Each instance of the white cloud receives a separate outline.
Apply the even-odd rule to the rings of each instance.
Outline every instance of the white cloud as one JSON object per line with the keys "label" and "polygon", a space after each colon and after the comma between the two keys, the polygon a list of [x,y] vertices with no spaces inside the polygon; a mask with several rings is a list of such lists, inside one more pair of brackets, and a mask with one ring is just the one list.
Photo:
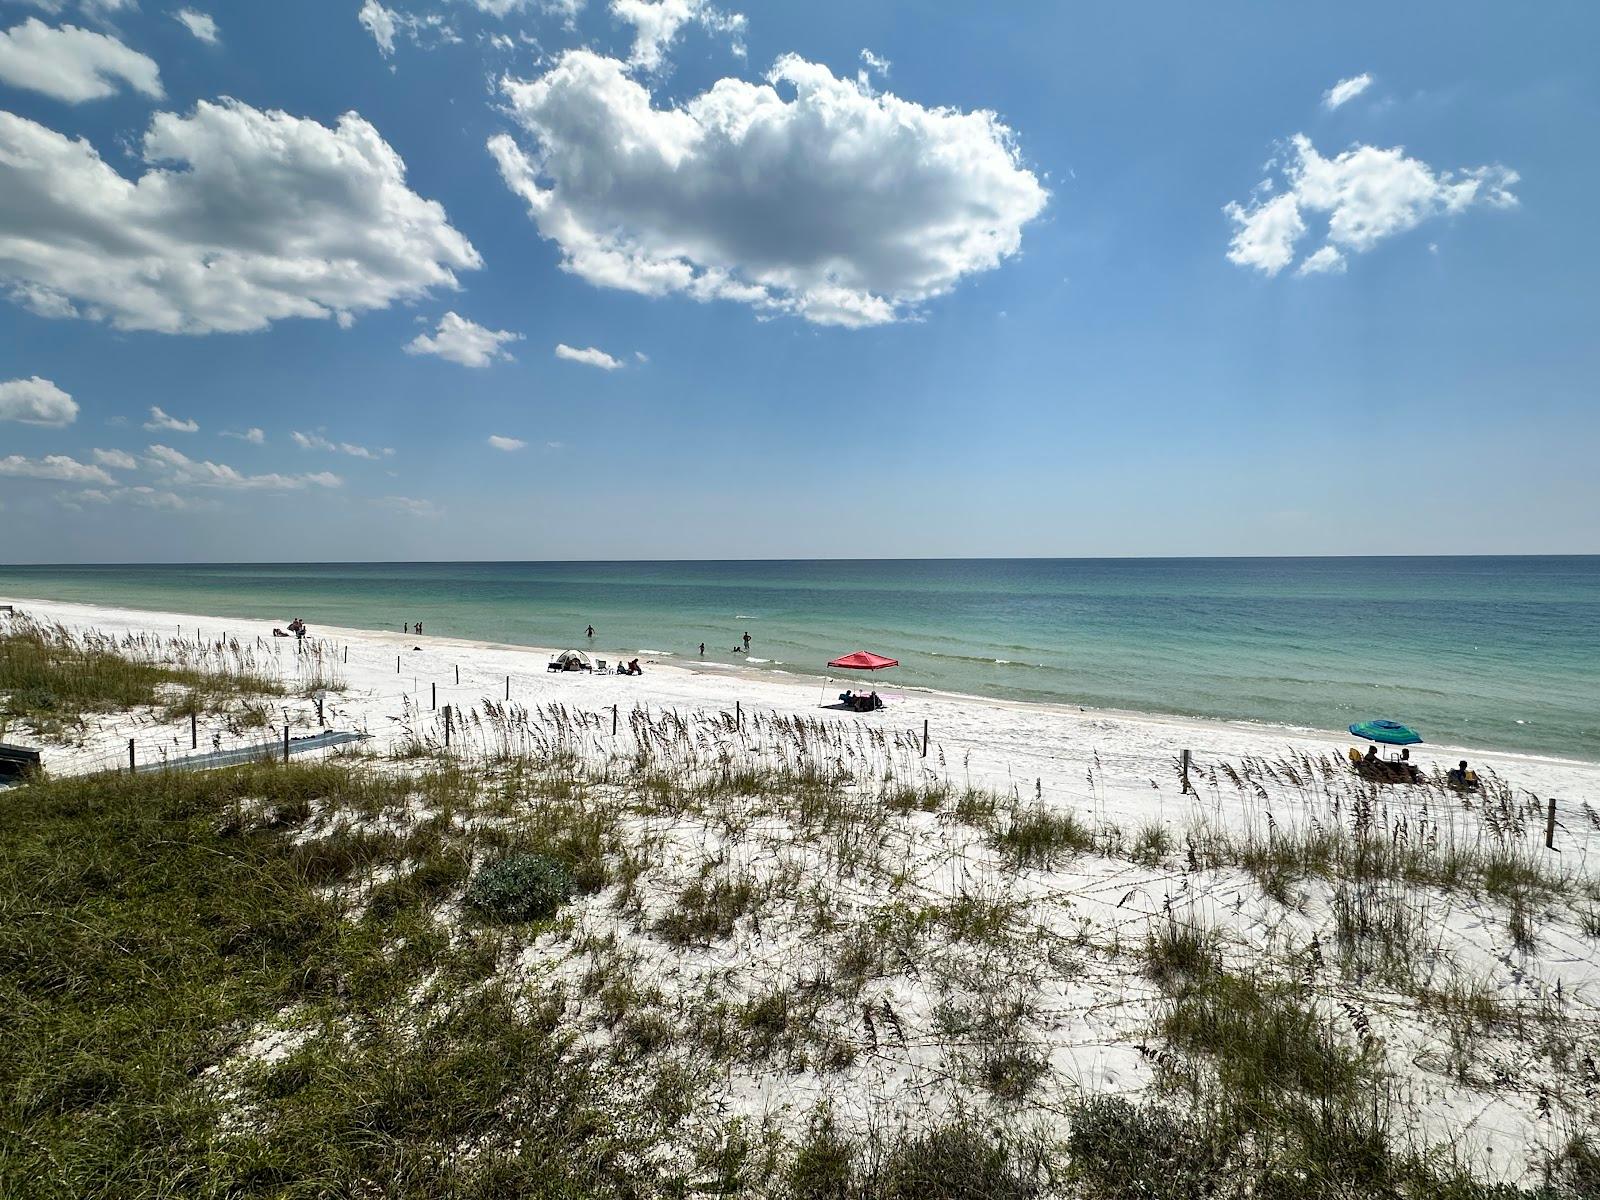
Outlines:
{"label": "white cloud", "polygon": [[502,82],[513,113],[536,145],[530,154],[505,134],[488,143],[506,183],[524,199],[541,234],[561,246],[563,268],[597,285],[654,295],[682,293],[701,300],[728,299],[829,324],[856,326],[895,321],[973,273],[992,269],[1019,250],[1022,228],[1044,208],[1048,193],[1022,164],[1008,128],[992,113],[934,109],[868,90],[791,55],[779,59],[762,86],[728,78],[676,108],[660,109],[620,62],[580,50],[567,52],[540,79]]}
{"label": "white cloud", "polygon": [[860,59],[866,69],[877,73],[882,76],[888,76],[892,65],[889,60],[878,55],[869,49],[863,48],[860,52]]}
{"label": "white cloud", "polygon": [[1283,170],[1285,190],[1245,206],[1232,202],[1223,209],[1236,228],[1227,256],[1233,262],[1275,275],[1293,260],[1299,242],[1307,230],[1305,214],[1327,214],[1327,242],[1304,260],[1298,275],[1344,270],[1345,252],[1364,253],[1386,238],[1405,232],[1431,218],[1456,214],[1478,204],[1501,209],[1515,207],[1518,201],[1510,189],[1520,180],[1516,172],[1499,165],[1437,173],[1424,162],[1406,156],[1402,148],[1383,149],[1359,145],[1331,159],[1323,157],[1303,134],[1291,138],[1289,159]]}
{"label": "white cloud", "polygon": [[346,442],[335,443],[317,433],[308,434],[293,430],[290,437],[298,447],[305,449],[341,453],[356,458],[373,461],[392,456],[394,452],[392,448],[373,450],[360,445]]}
{"label": "white cloud", "polygon": [[0,475],[23,477],[79,483],[114,484],[114,478],[100,467],[82,463],[66,456],[52,455],[37,460],[15,455],[0,459]]}
{"label": "white cloud", "polygon": [[430,48],[442,44],[456,44],[463,40],[441,12],[415,14],[388,8],[377,0],[365,0],[357,15],[358,22],[368,31],[376,43],[381,55],[388,57],[394,53],[397,38],[403,33],[414,45]]}
{"label": "white cloud", "polygon": [[396,14],[382,5],[378,0],[366,0],[358,14],[358,21],[373,37],[382,55],[387,56],[393,54],[396,29]]}
{"label": "white cloud", "polygon": [[399,496],[387,496],[375,502],[382,506],[407,516],[421,518],[435,518],[441,515],[443,510],[430,500]]}
{"label": "white cloud", "polygon": [[432,335],[420,334],[404,347],[407,353],[436,355],[468,367],[483,368],[498,360],[510,361],[513,357],[501,346],[520,340],[522,335],[507,331],[493,331],[451,311],[445,313]]}
{"label": "white cloud", "polygon": [[183,8],[173,13],[174,19],[181,23],[197,39],[209,45],[216,45],[219,41],[219,34],[215,20],[209,15],[193,9]]}
{"label": "white cloud", "polygon": [[109,35],[68,25],[54,29],[36,18],[30,18],[8,31],[0,32],[0,81],[15,87],[37,91],[62,101],[77,103],[113,96],[122,83],[155,100],[164,96],[156,62]]}
{"label": "white cloud", "polygon": [[1324,245],[1303,260],[1295,273],[1301,276],[1315,274],[1344,274],[1347,268],[1347,262],[1342,252],[1332,245]]}
{"label": "white cloud", "polygon": [[487,439],[487,443],[495,449],[508,452],[516,451],[525,448],[527,443],[523,440],[499,435],[490,435]]}
{"label": "white cloud", "polygon": [[[131,11],[137,8],[137,0],[76,0],[77,6],[85,15],[98,21],[105,21],[118,12]],[[70,6],[70,0],[21,0],[52,14],[57,14]]]}
{"label": "white cloud", "polygon": [[127,504],[159,510],[181,511],[203,506],[200,502],[177,494],[143,485],[117,488],[109,492],[93,489],[82,491],[67,499],[103,504]]}
{"label": "white cloud", "polygon": [[256,427],[251,427],[242,432],[232,431],[223,431],[220,436],[243,441],[251,444],[260,445],[265,443],[265,435],[263,429]]}
{"label": "white cloud", "polygon": [[580,363],[609,371],[621,368],[623,364],[620,360],[605,352],[596,348],[576,348],[563,344],[557,344],[554,351],[557,358]]}
{"label": "white cloud", "polygon": [[448,222],[443,208],[406,188],[404,163],[369,123],[350,112],[333,127],[227,100],[199,103],[190,116],[156,113],[138,149],[149,169],[132,183],[101,159],[90,143],[0,111],[0,280],[37,312],[41,302],[65,304],[122,329],[190,333],[250,331],[288,317],[343,317],[456,286],[456,271],[481,266],[477,251]]}
{"label": "white cloud", "polygon": [[199,424],[192,419],[182,419],[171,416],[158,406],[150,406],[150,418],[143,426],[146,431],[166,431],[192,433],[199,431]]}
{"label": "white cloud", "polygon": [[0,382],[0,419],[45,426],[64,426],[73,423],[77,418],[79,407],[72,397],[51,381],[37,376]]}
{"label": "white cloud", "polygon": [[133,470],[137,468],[137,460],[130,454],[122,450],[97,448],[93,450],[93,458],[101,466],[122,470]]}
{"label": "white cloud", "polygon": [[1357,76],[1341,80],[1323,94],[1322,105],[1325,110],[1332,111],[1358,96],[1369,88],[1374,80],[1369,73],[1363,73]]}
{"label": "white cloud", "polygon": [[297,490],[309,487],[337,488],[344,482],[339,476],[326,472],[298,475],[269,474],[246,475],[227,465],[208,461],[197,461],[168,446],[158,444],[147,447],[148,463],[152,469],[165,473],[172,484],[245,490]]}
{"label": "white cloud", "polygon": [[735,54],[743,58],[745,52],[742,40],[747,20],[742,14],[724,12],[704,0],[611,0],[610,11],[613,17],[634,26],[634,38],[629,60],[631,65],[646,71],[655,71],[662,67],[667,50],[685,25],[695,22],[712,31],[729,34]]}

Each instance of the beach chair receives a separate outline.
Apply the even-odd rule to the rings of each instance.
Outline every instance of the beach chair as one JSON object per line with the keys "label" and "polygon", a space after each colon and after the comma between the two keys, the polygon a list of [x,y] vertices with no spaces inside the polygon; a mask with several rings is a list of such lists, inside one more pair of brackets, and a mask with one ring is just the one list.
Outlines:
{"label": "beach chair", "polygon": [[608,667],[607,660],[601,659],[596,659],[594,668],[596,674],[604,674],[608,673]]}

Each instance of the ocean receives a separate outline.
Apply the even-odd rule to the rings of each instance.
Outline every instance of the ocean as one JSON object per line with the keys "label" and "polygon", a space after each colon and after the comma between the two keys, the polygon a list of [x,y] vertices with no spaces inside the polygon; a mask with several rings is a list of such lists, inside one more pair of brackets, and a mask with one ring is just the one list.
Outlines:
{"label": "ocean", "polygon": [[[859,648],[897,657],[902,666],[873,680],[881,689],[926,688],[1011,699],[1332,729],[1375,716],[1405,721],[1434,741],[1600,761],[1600,557],[1499,557],[471,563],[402,563],[0,566],[0,599],[17,596],[259,619],[394,630],[420,620],[428,634],[694,662],[703,640],[708,662],[812,676],[827,674],[826,660]],[[745,631],[753,636],[750,654],[734,653]]]}

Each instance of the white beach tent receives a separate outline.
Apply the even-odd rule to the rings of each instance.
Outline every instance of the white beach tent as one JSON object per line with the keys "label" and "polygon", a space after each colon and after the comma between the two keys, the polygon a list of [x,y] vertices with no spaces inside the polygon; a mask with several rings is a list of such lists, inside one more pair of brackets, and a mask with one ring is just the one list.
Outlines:
{"label": "white beach tent", "polygon": [[563,671],[576,670],[593,670],[593,665],[589,655],[582,651],[569,649],[564,651],[555,658],[550,665],[550,669]]}

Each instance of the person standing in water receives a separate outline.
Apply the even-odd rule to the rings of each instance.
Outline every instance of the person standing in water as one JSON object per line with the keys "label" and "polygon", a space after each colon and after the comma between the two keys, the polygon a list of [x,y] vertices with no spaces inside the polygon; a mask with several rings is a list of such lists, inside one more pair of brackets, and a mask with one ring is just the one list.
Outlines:
{"label": "person standing in water", "polygon": [[751,644],[751,636],[748,631],[745,631],[743,635],[743,643],[745,651],[748,652]]}
{"label": "person standing in water", "polygon": [[591,624],[587,626],[586,635],[589,639],[593,639],[595,635],[595,629]]}
{"label": "person standing in water", "polygon": [[699,654],[703,657],[705,653],[705,643],[702,641],[699,645]]}

